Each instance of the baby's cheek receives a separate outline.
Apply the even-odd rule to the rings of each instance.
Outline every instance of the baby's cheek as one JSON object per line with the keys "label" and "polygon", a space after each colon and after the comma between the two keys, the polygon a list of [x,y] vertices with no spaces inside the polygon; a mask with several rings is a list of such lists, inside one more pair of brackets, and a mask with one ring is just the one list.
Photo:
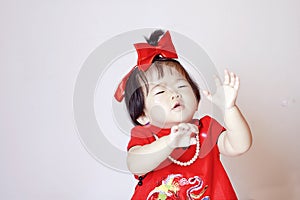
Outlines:
{"label": "baby's cheek", "polygon": [[164,109],[159,105],[155,105],[151,107],[150,112],[149,112],[152,119],[152,120],[163,123],[166,121],[166,113]]}

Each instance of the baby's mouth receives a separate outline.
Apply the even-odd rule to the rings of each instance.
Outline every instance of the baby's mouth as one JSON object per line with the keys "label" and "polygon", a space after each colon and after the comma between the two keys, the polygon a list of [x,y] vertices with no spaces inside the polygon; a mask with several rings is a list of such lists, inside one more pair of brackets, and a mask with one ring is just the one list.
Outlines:
{"label": "baby's mouth", "polygon": [[177,104],[176,102],[172,108],[172,110],[180,110],[184,107],[183,106],[181,103],[177,102]]}

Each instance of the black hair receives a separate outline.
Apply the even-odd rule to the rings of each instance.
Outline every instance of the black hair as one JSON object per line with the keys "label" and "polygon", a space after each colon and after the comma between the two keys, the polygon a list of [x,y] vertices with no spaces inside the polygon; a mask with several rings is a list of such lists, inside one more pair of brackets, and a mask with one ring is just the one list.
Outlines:
{"label": "black hair", "polygon": [[[148,81],[144,72],[140,70],[136,67],[131,74],[128,79],[126,83],[125,90],[125,103],[130,116],[132,121],[136,125],[141,125],[137,120],[139,117],[144,115],[145,101],[145,92],[148,93],[148,88],[149,86]],[[195,96],[199,104],[200,98],[200,94],[199,89],[197,85],[190,76],[180,63],[180,62],[174,59],[165,58],[159,55],[158,55],[153,59],[151,67],[155,67],[157,71],[159,77],[163,77],[164,73],[163,66],[167,66],[174,69],[184,76],[191,86]],[[146,40],[150,45],[157,44],[160,37],[165,33],[161,30],[155,30],[151,35],[149,39],[146,38]],[[142,85],[146,87],[146,91],[143,91]]]}
{"label": "black hair", "polygon": [[144,37],[148,44],[152,45],[153,46],[157,46],[158,44],[159,38],[164,35],[164,31],[160,30],[155,30],[150,36],[149,38],[145,37]]}

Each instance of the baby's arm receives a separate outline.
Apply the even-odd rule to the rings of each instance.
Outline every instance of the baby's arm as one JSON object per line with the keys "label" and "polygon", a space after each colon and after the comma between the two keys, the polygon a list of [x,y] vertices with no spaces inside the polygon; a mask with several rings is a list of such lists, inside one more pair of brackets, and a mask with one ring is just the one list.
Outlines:
{"label": "baby's arm", "polygon": [[[250,147],[252,143],[252,137],[250,129],[245,119],[236,104],[236,100],[238,92],[240,82],[238,77],[234,73],[230,73],[225,69],[225,78],[223,83],[216,77],[217,89],[216,93],[212,96],[209,92],[205,91],[204,92],[208,99],[214,102],[219,107],[224,110],[224,119],[225,125],[227,130],[223,132],[220,136],[218,140],[218,145],[219,149],[222,154],[230,156],[234,156],[242,154],[246,152]],[[222,99],[222,90],[224,96]]]}
{"label": "baby's arm", "polygon": [[250,129],[245,119],[240,111],[237,106],[233,106],[232,108],[228,109],[225,110],[224,119],[227,130],[222,133],[219,137],[218,141],[218,145],[219,149],[222,154],[230,156],[234,156],[242,154],[246,152],[250,147],[252,143],[252,137]]}
{"label": "baby's arm", "polygon": [[182,123],[177,126],[173,126],[169,135],[162,137],[151,143],[143,146],[135,146],[129,149],[127,158],[127,162],[128,168],[133,174],[138,175],[142,175],[147,173],[153,170],[161,164],[171,153],[176,147],[186,147],[193,143],[193,137],[191,137],[192,133],[199,132],[197,126],[192,124],[186,123]]}

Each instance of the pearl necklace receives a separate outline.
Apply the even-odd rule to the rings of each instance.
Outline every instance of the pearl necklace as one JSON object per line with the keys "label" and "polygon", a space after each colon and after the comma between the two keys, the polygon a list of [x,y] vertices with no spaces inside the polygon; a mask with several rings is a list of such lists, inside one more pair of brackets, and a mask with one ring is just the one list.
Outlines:
{"label": "pearl necklace", "polygon": [[169,155],[168,158],[174,163],[181,166],[188,166],[195,162],[199,155],[200,149],[199,134],[196,134],[196,150],[194,155],[192,159],[186,162],[182,162],[177,160],[173,158]]}
{"label": "pearl necklace", "polygon": [[[186,162],[182,162],[177,160],[173,158],[169,155],[168,158],[169,159],[174,163],[181,166],[188,166],[194,163],[198,157],[199,155],[200,149],[199,134],[196,134],[196,150],[194,155],[192,159]],[[157,135],[154,134],[154,136],[156,140],[158,139]]]}

